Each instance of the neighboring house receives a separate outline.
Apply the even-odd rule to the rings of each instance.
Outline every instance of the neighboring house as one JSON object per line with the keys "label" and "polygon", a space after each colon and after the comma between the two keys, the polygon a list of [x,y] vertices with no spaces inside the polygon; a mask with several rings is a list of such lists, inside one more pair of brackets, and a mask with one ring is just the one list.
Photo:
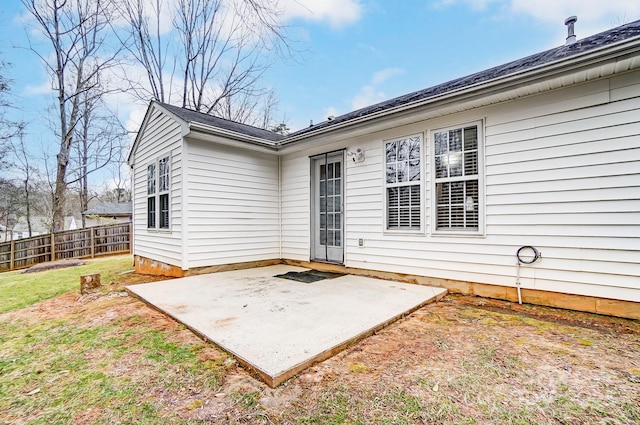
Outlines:
{"label": "neighboring house", "polygon": [[5,225],[0,224],[0,242],[4,242],[9,241],[13,239],[13,233],[12,229],[8,229]]}
{"label": "neighboring house", "polygon": [[132,203],[130,202],[125,203],[103,202],[83,212],[82,214],[85,218],[86,227],[91,227],[103,225],[112,224],[123,222],[130,222],[132,218]]}
{"label": "neighboring house", "polygon": [[43,216],[35,216],[30,218],[31,235],[29,232],[29,225],[25,216],[21,216],[13,227],[14,239],[20,239],[51,233],[51,219]]}
{"label": "neighboring house", "polygon": [[[454,291],[515,300],[518,274],[524,301],[640,318],[640,180],[640,20],[564,46],[339,116],[286,136],[152,101],[128,158],[133,171],[134,251],[138,271],[178,276],[216,270],[283,262],[444,286]],[[516,253],[522,246],[532,246],[543,255],[537,261],[517,267]],[[524,261],[532,261],[533,250],[525,247],[521,252]]]}
{"label": "neighboring house", "polygon": [[77,224],[74,216],[65,216],[64,219],[64,230],[75,230],[79,229]]}

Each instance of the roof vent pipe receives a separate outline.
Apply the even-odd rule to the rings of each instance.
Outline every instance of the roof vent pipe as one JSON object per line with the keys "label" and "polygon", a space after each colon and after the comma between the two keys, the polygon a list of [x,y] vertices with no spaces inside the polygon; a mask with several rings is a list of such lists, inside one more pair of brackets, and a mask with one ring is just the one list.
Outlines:
{"label": "roof vent pipe", "polygon": [[570,45],[575,43],[576,41],[575,31],[574,26],[577,20],[577,16],[571,16],[565,19],[565,24],[567,27],[568,34],[566,40],[565,45]]}

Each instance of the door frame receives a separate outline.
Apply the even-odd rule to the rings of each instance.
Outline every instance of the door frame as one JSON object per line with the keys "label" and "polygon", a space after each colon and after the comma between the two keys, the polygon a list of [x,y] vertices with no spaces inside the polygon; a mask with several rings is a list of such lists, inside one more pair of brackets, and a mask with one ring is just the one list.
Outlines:
{"label": "door frame", "polygon": [[[318,155],[310,156],[310,239],[310,261],[314,261],[335,264],[344,264],[345,256],[345,193],[346,149],[342,149],[326,152]],[[318,213],[317,207],[318,189],[316,171],[316,164],[320,161],[326,161],[333,158],[340,158],[341,168],[340,166],[341,174],[340,184],[341,190],[341,206],[340,210],[341,222],[341,226],[340,230],[341,236],[341,258],[337,259],[328,259],[327,246],[326,244],[324,256],[317,255],[316,248],[317,219]]]}

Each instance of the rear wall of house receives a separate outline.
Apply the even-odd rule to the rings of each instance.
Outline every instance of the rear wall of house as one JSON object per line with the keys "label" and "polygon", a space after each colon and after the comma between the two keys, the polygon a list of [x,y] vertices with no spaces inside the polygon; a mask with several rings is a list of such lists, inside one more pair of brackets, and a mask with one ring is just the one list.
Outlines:
{"label": "rear wall of house", "polygon": [[200,141],[186,139],[188,157],[187,194],[189,201],[188,209],[185,213],[185,220],[189,224],[187,241],[188,268],[193,268],[235,263],[280,259],[279,198],[279,173],[277,156]]}
{"label": "rear wall of house", "polygon": [[[542,254],[541,260],[531,265],[523,265],[520,271],[523,288],[634,301],[640,300],[640,71],[433,119],[425,119],[416,114],[412,124],[388,128],[379,132],[345,139],[340,143],[309,151],[284,156],[282,174],[283,258],[309,260],[309,216],[310,154],[341,148],[365,150],[365,161],[361,163],[346,162],[346,266],[505,286],[516,286],[516,251],[523,245],[534,245]],[[482,235],[435,235],[432,228],[432,150],[431,130],[478,121],[484,124],[484,231]],[[415,134],[424,136],[422,193],[425,201],[422,211],[423,231],[418,234],[403,234],[386,231],[384,220],[384,140]]]}

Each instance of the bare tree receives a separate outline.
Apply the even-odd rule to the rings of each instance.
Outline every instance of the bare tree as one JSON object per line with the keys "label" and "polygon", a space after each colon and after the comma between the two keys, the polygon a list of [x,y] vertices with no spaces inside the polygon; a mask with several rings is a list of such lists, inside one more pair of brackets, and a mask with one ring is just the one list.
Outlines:
{"label": "bare tree", "polygon": [[6,76],[6,71],[10,64],[1,60],[0,61],[0,170],[6,165],[5,161],[10,152],[10,140],[20,134],[21,134],[24,128],[24,123],[20,122],[17,122],[7,119],[5,114],[7,110],[12,107],[10,100],[7,96],[10,92],[11,80]]}
{"label": "bare tree", "polygon": [[[73,151],[70,160],[68,186],[77,185],[78,189],[79,202],[81,211],[87,210],[91,199],[89,195],[89,176],[98,171],[105,168],[119,168],[122,160],[120,153],[126,143],[127,133],[120,123],[117,117],[110,113],[108,109],[102,105],[100,93],[94,94],[90,91],[82,93],[82,108],[74,134]],[[82,215],[82,227],[85,227],[85,217]]]}
{"label": "bare tree", "polygon": [[14,169],[21,173],[20,178],[23,198],[20,203],[24,206],[24,214],[28,232],[28,237],[32,237],[32,196],[34,188],[33,182],[34,178],[38,173],[33,164],[33,159],[26,146],[24,140],[24,134],[20,133],[18,137],[14,138],[11,144],[11,149],[14,160]]}
{"label": "bare tree", "polygon": [[[129,22],[131,29],[128,47],[133,57],[146,70],[147,86],[141,86],[139,81],[130,81],[135,93],[143,101],[151,97],[162,102],[178,104],[183,107],[243,122],[259,121],[256,117],[265,113],[255,110],[264,104],[262,99],[267,98],[271,107],[275,98],[272,91],[260,86],[260,80],[276,56],[291,56],[290,43],[280,22],[281,13],[275,0],[176,0],[174,7],[162,0],[123,0],[123,15]],[[172,28],[163,27],[163,18],[167,16],[172,16]],[[180,43],[168,43],[171,37],[179,39]],[[266,111],[274,111],[273,106]]]}
{"label": "bare tree", "polygon": [[32,43],[31,48],[41,59],[50,74],[57,99],[58,118],[56,134],[58,138],[58,152],[56,158],[56,170],[55,189],[53,197],[53,221],[54,231],[62,230],[64,226],[64,210],[70,154],[74,140],[74,135],[83,110],[83,96],[85,92],[102,93],[107,92],[101,82],[107,69],[114,66],[118,51],[108,44],[111,18],[110,3],[103,0],[21,0],[26,9],[34,19],[36,27],[49,44],[49,48],[40,50]]}
{"label": "bare tree", "polygon": [[[129,37],[125,38],[119,37],[123,46],[131,53],[133,58],[146,71],[146,81],[140,81],[129,79],[130,90],[141,100],[146,101],[150,98],[165,102],[171,101],[164,87],[168,85],[165,81],[167,60],[170,56],[170,40],[163,37],[162,18],[163,14],[168,13],[164,0],[124,0],[119,3],[121,15],[129,25]],[[119,32],[114,33],[119,36]]]}

